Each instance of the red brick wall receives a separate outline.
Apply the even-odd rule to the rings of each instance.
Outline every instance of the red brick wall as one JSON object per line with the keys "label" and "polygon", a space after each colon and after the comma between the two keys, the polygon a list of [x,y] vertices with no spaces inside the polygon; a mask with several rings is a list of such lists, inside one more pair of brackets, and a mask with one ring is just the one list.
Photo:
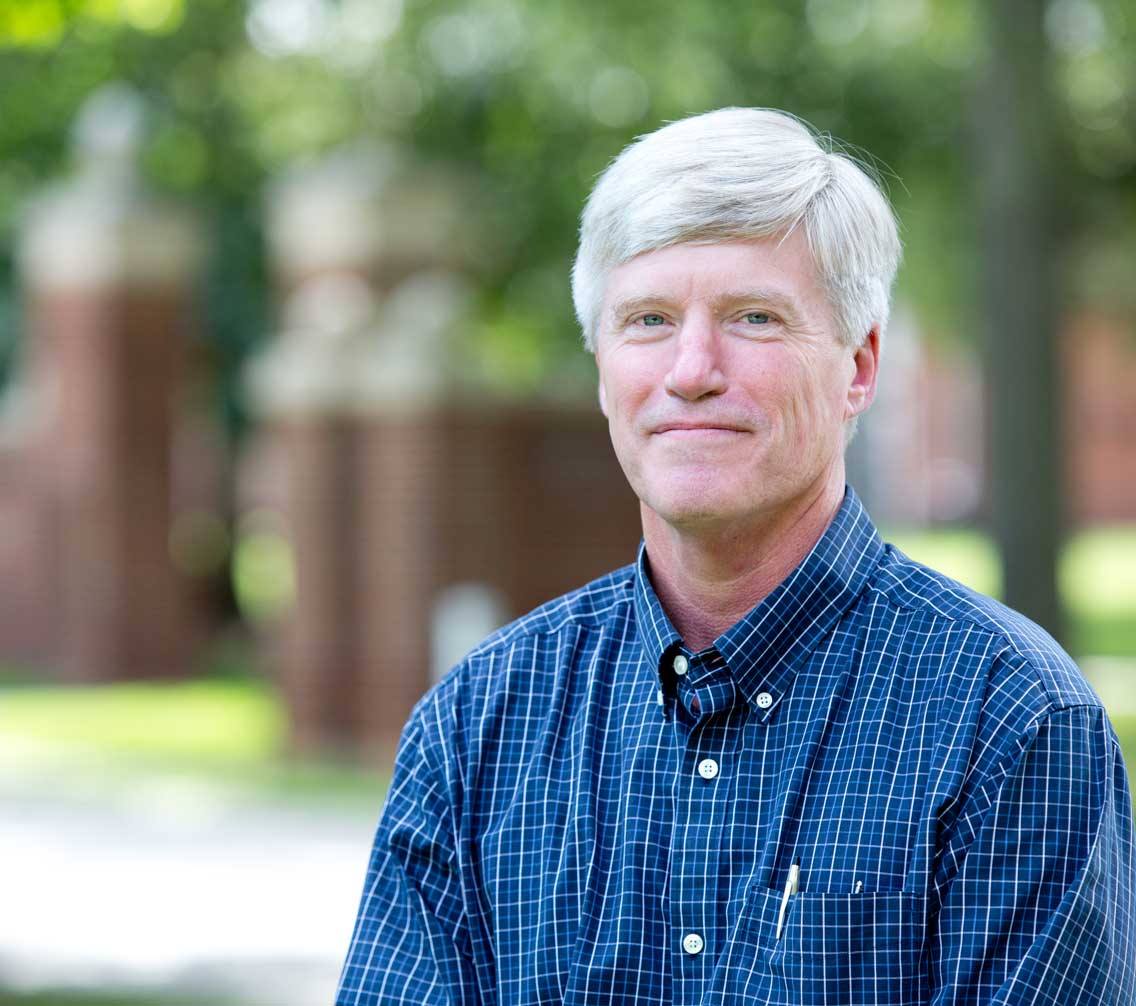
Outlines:
{"label": "red brick wall", "polygon": [[459,582],[484,582],[503,594],[514,616],[633,559],[640,534],[637,504],[612,454],[605,423],[599,413],[453,409],[426,414],[369,419],[353,430],[347,420],[295,419],[277,429],[275,450],[287,466],[286,522],[297,555],[299,600],[282,629],[279,670],[293,718],[293,739],[298,747],[331,748],[347,745],[389,754],[410,709],[429,684],[432,608],[443,588]]}
{"label": "red brick wall", "polygon": [[1062,350],[1068,382],[1066,388],[1065,442],[1070,514],[1078,525],[1112,522],[1136,521],[1136,332],[1109,319],[1090,316],[1080,317],[1063,338]]}

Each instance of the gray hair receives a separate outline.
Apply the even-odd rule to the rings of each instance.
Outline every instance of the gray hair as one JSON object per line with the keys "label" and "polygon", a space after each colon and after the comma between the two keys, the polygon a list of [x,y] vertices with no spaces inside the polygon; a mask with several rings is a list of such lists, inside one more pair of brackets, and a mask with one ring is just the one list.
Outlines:
{"label": "gray hair", "polygon": [[588,350],[593,350],[607,278],[613,268],[645,253],[683,242],[705,243],[783,237],[802,224],[820,281],[828,295],[842,342],[858,347],[874,326],[883,334],[889,313],[890,291],[902,252],[895,217],[879,186],[858,162],[817,135],[806,123],[786,113],[768,109],[724,108],[671,123],[632,142],[603,172],[589,198],[581,218],[580,243],[572,274],[573,301]]}

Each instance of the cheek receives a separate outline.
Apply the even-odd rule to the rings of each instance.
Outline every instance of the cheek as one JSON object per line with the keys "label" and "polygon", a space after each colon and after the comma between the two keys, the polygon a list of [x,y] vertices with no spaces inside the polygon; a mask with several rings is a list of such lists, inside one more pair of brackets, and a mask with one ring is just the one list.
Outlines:
{"label": "cheek", "polygon": [[603,369],[600,383],[605,415],[614,423],[630,423],[650,395],[652,386],[650,381],[644,379],[644,368],[622,368],[609,365]]}
{"label": "cheek", "polygon": [[814,371],[810,376],[809,386],[804,390],[807,408],[814,427],[833,422],[838,421],[842,412],[841,399],[839,389],[829,373]]}
{"label": "cheek", "polygon": [[836,429],[841,426],[843,415],[843,399],[840,389],[832,379],[831,372],[804,360],[794,375],[779,383],[778,391],[780,400],[785,403],[782,415],[785,426],[784,433],[787,441],[800,451],[807,451],[821,447],[825,441],[824,431],[829,428]]}
{"label": "cheek", "polygon": [[634,414],[634,405],[625,388],[615,389],[609,386],[606,393],[606,406],[605,414],[614,431],[621,431],[632,423]]}

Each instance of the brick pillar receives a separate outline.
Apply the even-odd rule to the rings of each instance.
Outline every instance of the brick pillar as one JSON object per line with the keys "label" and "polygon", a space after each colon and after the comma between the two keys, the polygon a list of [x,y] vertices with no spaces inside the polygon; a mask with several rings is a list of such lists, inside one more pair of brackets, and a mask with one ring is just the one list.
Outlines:
{"label": "brick pillar", "polygon": [[[409,457],[398,453],[403,420],[446,398],[449,381],[438,361],[464,295],[461,281],[429,271],[448,257],[430,243],[454,231],[453,203],[442,188],[433,201],[423,197],[423,180],[387,150],[341,154],[286,176],[272,188],[268,229],[277,279],[285,304],[283,329],[248,374],[252,401],[266,434],[278,445],[286,467],[285,520],[297,567],[298,602],[277,628],[276,669],[291,717],[291,737],[294,748],[324,751],[378,746],[386,753],[429,672],[428,612],[405,606],[431,590],[437,574],[428,554],[431,494],[418,491],[437,475],[430,435],[414,437]],[[394,536],[400,547],[415,542],[422,551],[414,564],[381,552]],[[408,217],[409,209],[431,207]]]}
{"label": "brick pillar", "polygon": [[44,413],[44,429],[32,453],[58,533],[59,584],[58,659],[65,678],[87,682],[181,674],[187,665],[189,592],[170,559],[172,438],[188,339],[192,331],[202,239],[192,217],[145,194],[134,172],[140,110],[135,98],[114,90],[98,93],[85,109],[77,128],[78,177],[46,193],[29,212],[18,249],[26,298],[29,384]]}
{"label": "brick pillar", "polygon": [[358,277],[310,278],[295,290],[285,309],[285,328],[251,367],[248,383],[254,408],[283,465],[284,529],[293,550],[297,581],[297,601],[275,628],[274,668],[291,720],[291,745],[297,750],[327,751],[350,747],[359,730],[358,681],[360,673],[358,581],[356,556],[359,533],[358,494],[358,424],[352,409],[352,382],[373,316],[374,300],[369,286]]}
{"label": "brick pillar", "polygon": [[461,361],[460,337],[468,290],[460,278],[461,240],[476,232],[453,188],[419,173],[398,171],[380,160],[338,159],[295,175],[276,188],[270,232],[287,308],[282,332],[250,372],[250,386],[265,432],[286,459],[286,522],[298,569],[298,603],[278,629],[278,673],[292,717],[292,738],[296,748],[350,749],[387,762],[410,709],[431,683],[432,626],[453,584],[486,585],[516,614],[633,558],[639,536],[638,507],[620,472],[590,388],[581,410],[559,404],[527,409],[502,403]]}
{"label": "brick pillar", "polygon": [[361,680],[362,745],[387,761],[411,708],[431,683],[433,608],[447,586],[461,581],[491,580],[499,526],[495,521],[471,523],[462,519],[475,501],[491,513],[501,512],[501,485],[496,476],[492,441],[487,438],[488,396],[462,386],[451,344],[464,308],[465,288],[453,275],[423,272],[409,278],[388,296],[377,338],[381,364],[368,375],[361,475],[361,533],[359,557],[364,614],[360,627],[365,674]]}

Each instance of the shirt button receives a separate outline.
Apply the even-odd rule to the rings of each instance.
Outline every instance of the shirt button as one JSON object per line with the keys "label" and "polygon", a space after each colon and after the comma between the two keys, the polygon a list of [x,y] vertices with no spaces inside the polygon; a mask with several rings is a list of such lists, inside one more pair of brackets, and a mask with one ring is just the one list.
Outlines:
{"label": "shirt button", "polygon": [[767,692],[762,692],[757,695],[756,701],[760,709],[767,709],[773,704],[773,698],[771,694]]}
{"label": "shirt button", "polygon": [[665,702],[665,698],[663,689],[657,689],[657,702],[659,706],[664,706]]}
{"label": "shirt button", "polygon": [[683,949],[689,954],[693,956],[699,954],[704,948],[704,942],[701,936],[696,933],[688,933],[683,940]]}
{"label": "shirt button", "polygon": [[697,770],[701,777],[707,780],[711,780],[715,778],[719,771],[719,765],[715,760],[707,758],[700,762]]}
{"label": "shirt button", "polygon": [[689,667],[689,662],[687,657],[681,653],[675,656],[673,663],[673,668],[676,674],[681,677],[687,674]]}

